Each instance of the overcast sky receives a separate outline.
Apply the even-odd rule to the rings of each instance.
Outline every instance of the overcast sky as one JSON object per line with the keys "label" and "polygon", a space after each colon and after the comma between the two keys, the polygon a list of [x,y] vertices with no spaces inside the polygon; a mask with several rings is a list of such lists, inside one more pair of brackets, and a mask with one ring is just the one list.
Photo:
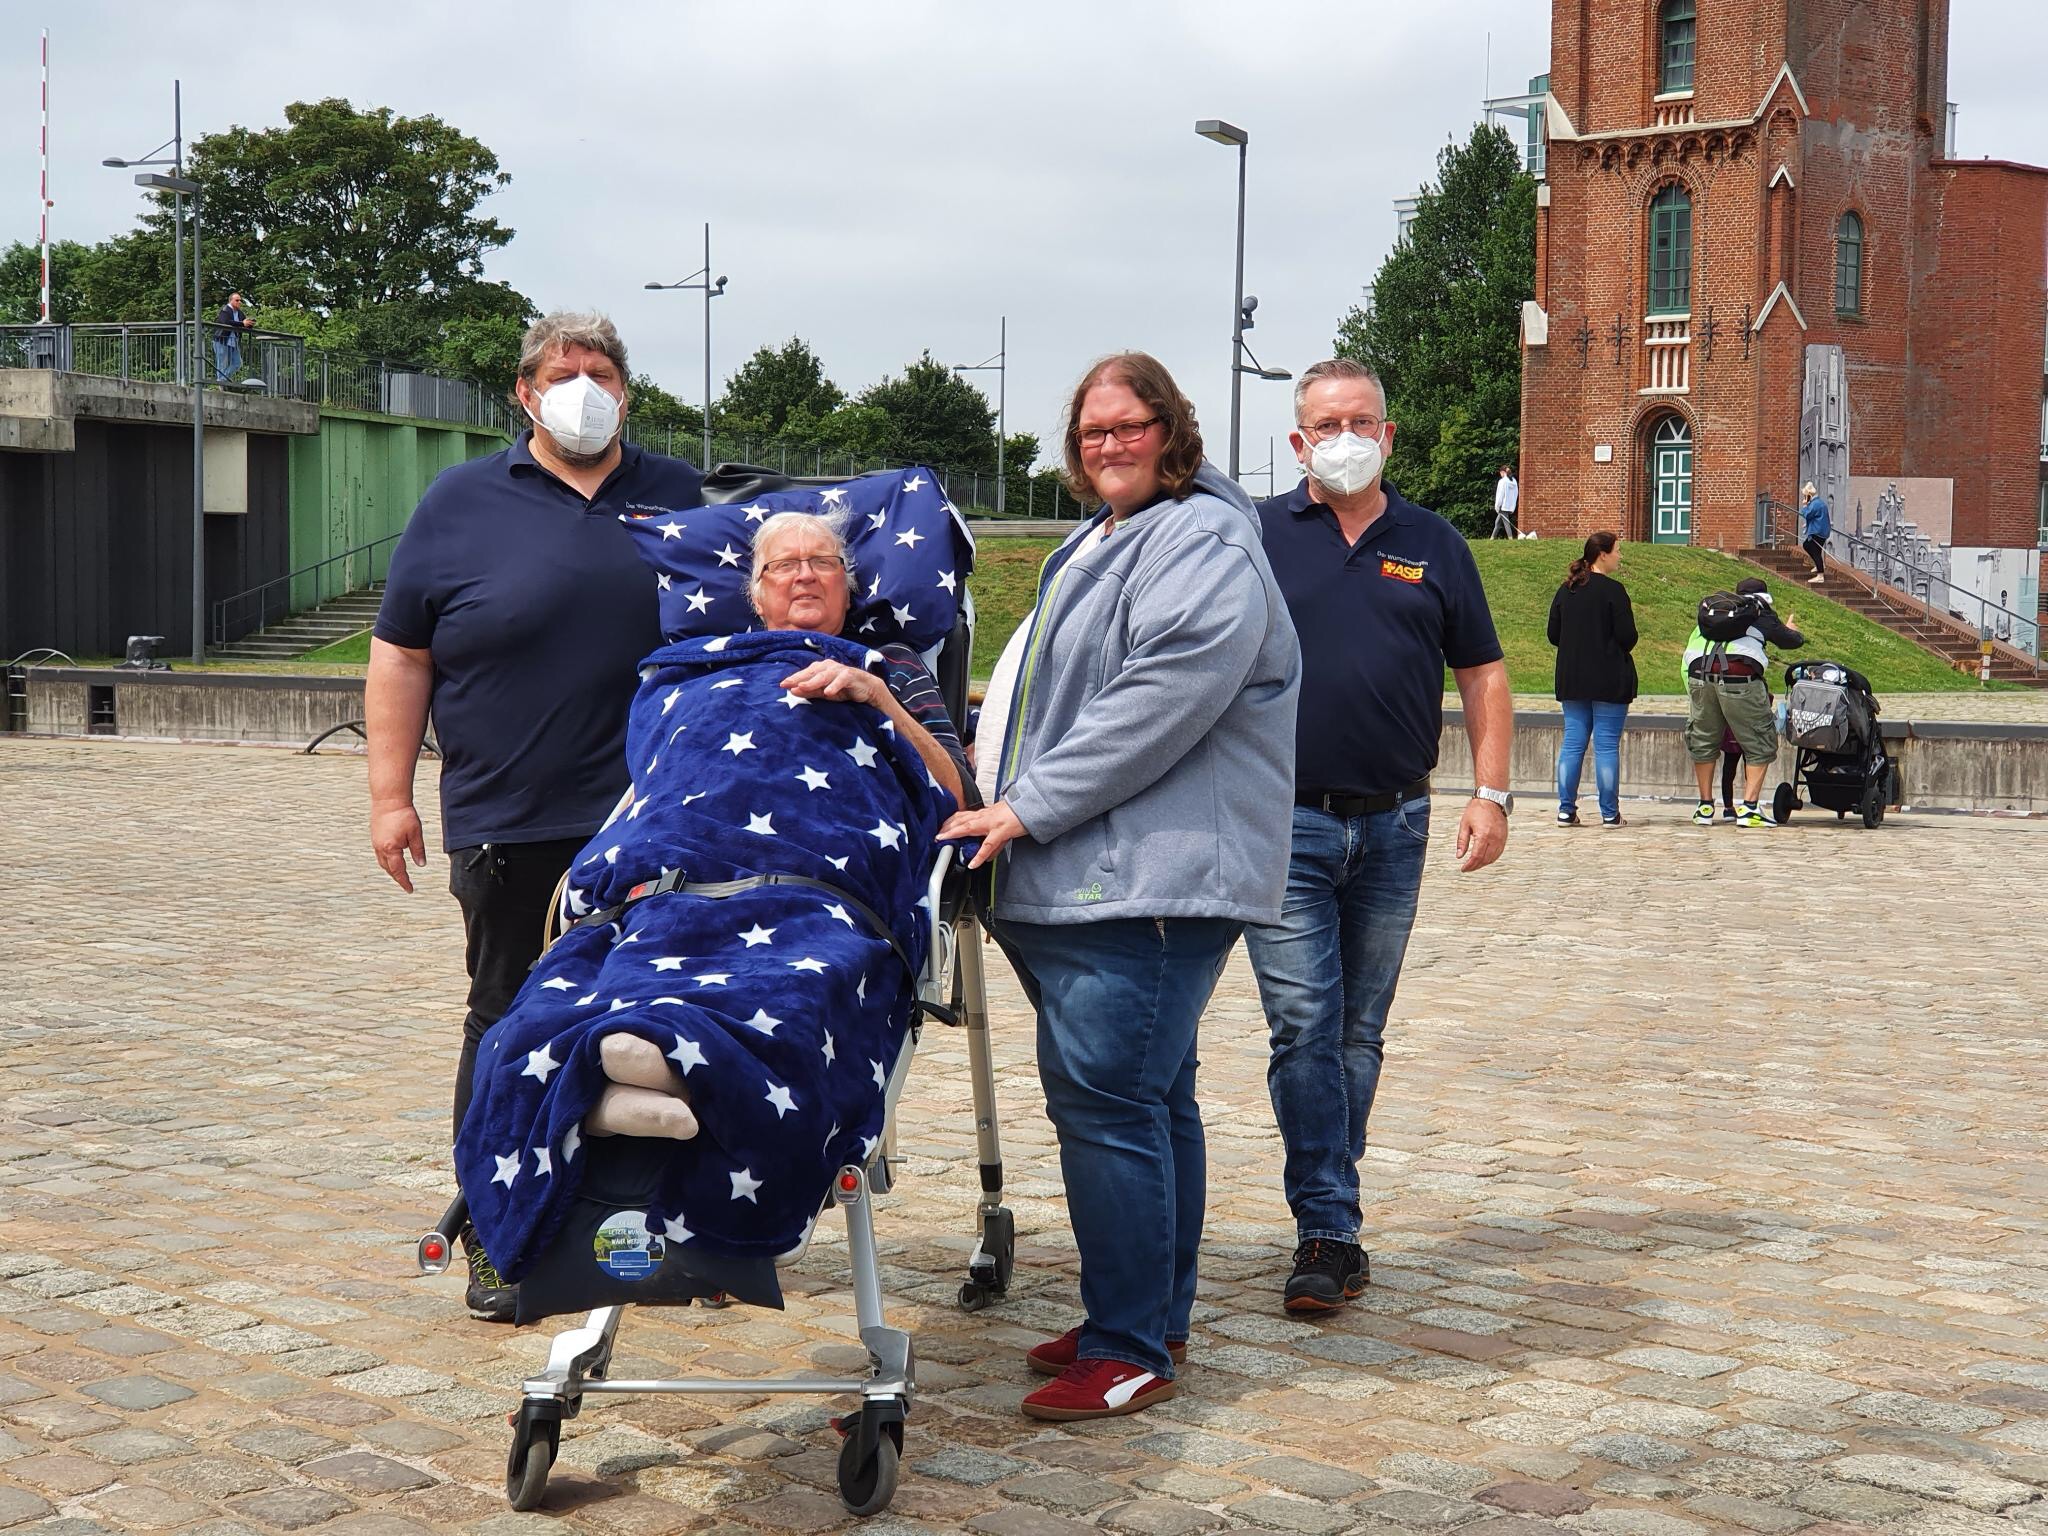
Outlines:
{"label": "overcast sky", "polygon": [[[1531,0],[1296,5],[1239,1],[738,0],[678,3],[282,4],[253,0],[10,0],[0,31],[0,239],[35,238],[38,29],[52,33],[52,237],[94,241],[131,225],[142,195],[102,157],[142,155],[170,133],[171,79],[183,78],[186,135],[280,124],[285,102],[329,96],[443,118],[490,145],[514,180],[484,206],[518,233],[488,268],[547,307],[602,307],[618,321],[636,364],[690,402],[702,398],[702,299],[641,289],[700,266],[703,221],[712,223],[713,265],[731,284],[713,308],[713,366],[719,383],[755,347],[803,335],[849,393],[929,349],[946,362],[976,363],[997,349],[998,316],[1009,316],[1008,425],[1053,441],[1066,392],[1088,360],[1130,346],[1157,352],[1196,402],[1213,458],[1227,454],[1236,153],[1193,135],[1197,117],[1224,117],[1250,132],[1246,288],[1262,300],[1250,342],[1263,362],[1297,371],[1328,352],[1338,320],[1371,278],[1394,236],[1393,198],[1412,194],[1448,137],[1465,138],[1489,84],[1498,96],[1548,67],[1548,4]],[[2039,105],[2048,52],[2040,0],[1953,0],[1950,97],[1960,103],[1960,151],[2048,164],[2048,116]],[[1246,381],[1243,462],[1249,479],[1277,435],[1287,484],[1287,385]]]}

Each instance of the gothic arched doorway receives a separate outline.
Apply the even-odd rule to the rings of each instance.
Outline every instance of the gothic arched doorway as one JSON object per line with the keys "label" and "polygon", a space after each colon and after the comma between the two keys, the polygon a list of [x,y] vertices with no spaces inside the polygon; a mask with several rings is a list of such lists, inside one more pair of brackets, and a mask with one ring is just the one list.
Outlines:
{"label": "gothic arched doorway", "polygon": [[1692,538],[1693,468],[1694,443],[1688,422],[1676,413],[1657,417],[1646,435],[1645,453],[1648,531],[1652,543],[1690,543]]}

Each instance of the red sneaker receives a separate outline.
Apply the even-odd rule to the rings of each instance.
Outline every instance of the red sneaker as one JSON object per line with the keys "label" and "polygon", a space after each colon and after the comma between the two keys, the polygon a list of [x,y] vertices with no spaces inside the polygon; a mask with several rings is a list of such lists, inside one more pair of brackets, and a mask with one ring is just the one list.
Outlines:
{"label": "red sneaker", "polygon": [[1132,1414],[1175,1395],[1177,1383],[1125,1362],[1103,1358],[1079,1359],[1057,1379],[1023,1399],[1022,1413],[1035,1419],[1055,1421],[1087,1420]]}
{"label": "red sneaker", "polygon": [[[1050,1376],[1059,1376],[1072,1366],[1078,1357],[1078,1348],[1081,1329],[1076,1326],[1058,1337],[1035,1347],[1026,1353],[1026,1362],[1035,1371]],[[1185,1340],[1168,1340],[1165,1345],[1170,1358],[1177,1368],[1185,1363],[1187,1347]]]}

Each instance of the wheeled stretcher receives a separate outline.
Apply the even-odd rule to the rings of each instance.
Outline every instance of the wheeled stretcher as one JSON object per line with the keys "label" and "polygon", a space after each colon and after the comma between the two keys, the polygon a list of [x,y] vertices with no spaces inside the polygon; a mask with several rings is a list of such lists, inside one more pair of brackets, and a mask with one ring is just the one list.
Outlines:
{"label": "wheeled stretcher", "polygon": [[[886,1507],[894,1493],[905,1422],[917,1390],[912,1336],[888,1324],[883,1308],[871,1200],[894,1184],[895,1111],[923,1030],[933,1023],[966,1031],[980,1178],[977,1242],[958,1296],[963,1309],[978,1310],[1006,1294],[1014,1257],[1014,1219],[1005,1206],[982,962],[982,933],[954,848],[938,847],[927,875],[924,904],[931,917],[929,946],[914,982],[910,1023],[885,1077],[883,1132],[862,1157],[842,1164],[832,1178],[829,1201],[845,1214],[857,1328],[869,1362],[863,1377],[613,1379],[611,1372],[615,1343],[627,1304],[688,1304],[680,1299],[598,1305],[581,1324],[554,1337],[545,1369],[524,1382],[507,1463],[506,1491],[515,1510],[538,1508],[559,1448],[562,1422],[580,1415],[586,1394],[806,1394],[858,1397],[858,1408],[838,1421],[844,1439],[838,1466],[838,1489],[849,1512],[865,1516]],[[972,610],[960,612],[934,659],[933,670],[954,721],[965,721]],[[460,1194],[432,1229],[418,1240],[417,1260],[422,1271],[439,1274],[453,1262],[455,1238],[468,1220],[468,1202]],[[675,1156],[678,1143],[614,1137],[627,1161]],[[773,1261],[778,1268],[798,1264],[805,1257],[803,1244]],[[631,1250],[603,1265],[614,1276]]]}

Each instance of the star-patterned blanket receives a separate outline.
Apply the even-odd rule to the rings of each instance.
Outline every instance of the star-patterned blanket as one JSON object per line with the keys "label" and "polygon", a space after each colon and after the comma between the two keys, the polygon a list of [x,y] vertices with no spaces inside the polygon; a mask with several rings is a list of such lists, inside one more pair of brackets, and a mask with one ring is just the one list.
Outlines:
{"label": "star-patterned blanket", "polygon": [[736,502],[710,504],[681,512],[635,511],[621,516],[642,557],[656,572],[662,630],[669,640],[745,631],[758,622],[746,592],[753,536],[769,516],[786,510],[813,513],[834,519],[843,530],[855,588],[844,631],[849,637],[876,646],[901,641],[922,653],[950,635],[974,559],[973,540],[936,479],[927,468],[874,472],[832,485],[791,484]]}
{"label": "star-patterned blanket", "polygon": [[954,804],[882,713],[866,705],[802,701],[778,684],[821,656],[878,669],[879,654],[834,636],[772,631],[675,642],[647,658],[628,724],[629,796],[571,866],[564,904],[571,915],[601,913],[671,870],[693,884],[781,872],[827,883],[854,901],[806,886],[763,886],[719,899],[680,891],[633,901],[616,920],[577,924],[546,952],[479,1051],[472,1102],[456,1145],[457,1168],[477,1231],[499,1272],[516,1281],[548,1244],[588,1159],[579,1124],[607,1085],[598,1045],[606,1034],[625,1030],[657,1044],[680,1075],[702,1130],[675,1148],[633,1262],[655,1268],[670,1243],[715,1255],[756,1257],[788,1251],[821,1208],[835,1170],[870,1153],[882,1131],[885,1082],[902,1044],[916,979],[859,908],[883,917],[913,964],[921,964],[930,939],[925,897],[936,828]]}

